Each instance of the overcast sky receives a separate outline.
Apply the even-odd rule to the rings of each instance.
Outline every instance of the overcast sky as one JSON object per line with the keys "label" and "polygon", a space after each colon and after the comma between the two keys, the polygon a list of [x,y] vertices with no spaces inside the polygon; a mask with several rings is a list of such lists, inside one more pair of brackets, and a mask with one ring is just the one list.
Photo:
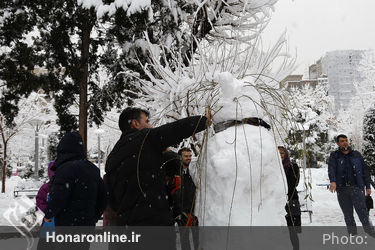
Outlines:
{"label": "overcast sky", "polygon": [[264,42],[276,41],[280,34],[286,29],[289,46],[291,52],[297,51],[297,64],[299,65],[295,73],[306,73],[308,65],[313,63],[328,51],[346,49],[375,49],[375,0],[279,0],[275,7],[275,11],[272,16],[272,19],[264,33]]}

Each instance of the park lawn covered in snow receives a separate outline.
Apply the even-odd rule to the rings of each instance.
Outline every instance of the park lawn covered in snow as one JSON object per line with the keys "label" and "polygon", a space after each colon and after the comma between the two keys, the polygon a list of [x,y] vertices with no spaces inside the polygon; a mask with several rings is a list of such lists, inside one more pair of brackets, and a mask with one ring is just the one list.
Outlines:
{"label": "park lawn covered in snow", "polygon": [[[342,212],[338,204],[336,194],[333,194],[326,189],[326,187],[316,186],[316,184],[324,184],[329,182],[327,172],[327,168],[322,168],[318,169],[311,169],[312,179],[312,195],[313,199],[312,206],[313,212],[311,224],[310,222],[308,213],[302,213],[302,226],[344,226],[345,224]],[[33,180],[26,181],[16,176],[7,179],[6,186],[6,193],[0,195],[0,225],[3,226],[11,225],[3,216],[6,210],[10,207],[12,203],[16,202],[22,198],[18,197],[16,199],[13,195],[13,191],[16,186],[21,184],[34,187],[35,181]],[[375,219],[375,210],[370,210],[370,218],[374,223]],[[301,172],[301,181],[298,190],[303,190],[303,175]],[[361,225],[356,213],[354,213],[357,225]],[[300,202],[303,203],[303,195],[300,193]],[[35,204],[35,198],[31,201]]]}

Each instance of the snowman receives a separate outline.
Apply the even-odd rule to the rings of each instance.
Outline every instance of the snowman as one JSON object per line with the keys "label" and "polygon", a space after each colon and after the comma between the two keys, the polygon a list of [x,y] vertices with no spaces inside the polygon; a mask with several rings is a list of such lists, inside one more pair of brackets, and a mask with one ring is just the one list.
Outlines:
{"label": "snowman", "polygon": [[200,158],[200,167],[199,175],[197,201],[196,208],[201,226],[276,226],[285,225],[285,212],[284,208],[287,198],[287,183],[276,143],[268,122],[265,110],[260,106],[261,97],[255,88],[233,77],[230,73],[225,72],[217,75],[214,80],[219,84],[219,94],[217,104],[218,110],[213,117],[215,132],[207,141],[206,151]]}

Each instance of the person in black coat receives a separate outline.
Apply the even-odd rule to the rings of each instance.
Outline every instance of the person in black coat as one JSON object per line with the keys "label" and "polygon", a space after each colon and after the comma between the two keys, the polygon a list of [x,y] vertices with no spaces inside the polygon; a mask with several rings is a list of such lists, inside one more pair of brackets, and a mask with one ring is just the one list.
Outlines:
{"label": "person in black coat", "polygon": [[194,249],[198,249],[199,239],[199,231],[197,227],[198,225],[198,219],[194,214],[196,195],[196,187],[189,171],[189,167],[191,160],[191,150],[188,148],[183,148],[178,151],[178,154],[172,151],[167,151],[163,153],[166,173],[166,181],[169,199],[168,198],[173,217],[179,226],[180,244],[182,250],[190,250],[190,241],[189,236],[191,231],[193,238]]}
{"label": "person in black coat", "polygon": [[181,180],[180,203],[180,217],[178,223],[183,228],[180,228],[181,248],[183,250],[190,250],[190,239],[189,235],[191,230],[193,241],[194,249],[198,249],[199,241],[198,219],[195,215],[196,190],[196,186],[191,175],[190,176],[189,165],[190,165],[192,156],[190,148],[181,148],[178,152],[181,158],[181,165],[180,172]]}
{"label": "person in black coat", "polygon": [[[138,108],[127,108],[121,114],[119,120],[119,126],[122,132],[122,135],[107,158],[105,170],[106,171],[110,205],[117,215],[116,220],[116,226],[174,226],[174,221],[169,206],[167,198],[165,169],[163,167],[163,153],[168,147],[176,144],[198,132],[204,130],[208,119],[204,116],[195,116],[186,118],[155,128],[152,127],[148,120],[149,112]],[[154,241],[154,247],[166,249],[175,248],[175,241],[165,238],[171,243],[163,246],[164,242],[158,243]],[[174,238],[174,232],[172,229],[169,236]],[[147,243],[147,238],[142,241]]]}
{"label": "person in black coat", "polygon": [[163,154],[163,167],[165,168],[167,193],[170,210],[175,221],[181,213],[180,203],[181,185],[181,179],[180,175],[181,163],[180,156],[175,152],[171,150],[167,149]]}
{"label": "person in black coat", "polygon": [[119,124],[122,134],[120,138],[107,158],[106,167],[106,171],[110,196],[110,205],[117,213],[117,225],[158,226],[169,226],[174,224],[172,216],[170,212],[166,194],[166,182],[165,171],[163,168],[163,157],[162,153],[168,147],[176,144],[196,133],[205,129],[207,120],[206,116],[197,116],[185,118],[153,129],[148,120],[149,113],[144,110],[136,108],[126,108],[120,116]]}
{"label": "person in black coat", "polygon": [[278,148],[281,158],[287,181],[288,187],[288,199],[286,204],[285,209],[287,213],[285,217],[286,219],[290,237],[294,250],[299,248],[299,241],[297,233],[301,232],[301,212],[298,197],[297,187],[299,182],[300,176],[299,167],[295,162],[291,162],[288,152],[284,146],[279,146]]}
{"label": "person in black coat", "polygon": [[47,205],[45,212],[45,218],[47,221],[53,217],[55,218],[55,226],[95,226],[96,222],[100,219],[106,205],[106,190],[98,168],[86,159],[81,136],[76,132],[70,132],[63,136],[58,145],[57,150],[57,158],[52,168],[55,172],[50,188],[50,200]]}
{"label": "person in black coat", "polygon": [[[50,199],[47,204],[45,211],[45,221],[49,222],[54,217],[56,235],[61,234],[92,234],[96,223],[100,218],[106,206],[106,190],[98,168],[86,159],[81,136],[76,132],[69,132],[63,136],[58,145],[57,150],[57,158],[54,164],[51,168],[55,173],[50,185]],[[77,249],[81,250],[85,249],[89,249],[91,243],[87,242],[74,243],[70,242],[54,243],[50,241],[46,246],[40,244],[41,247],[47,247],[47,249]]]}
{"label": "person in black coat", "polygon": [[191,218],[189,222],[189,216],[194,214],[196,194],[196,187],[194,182],[190,174],[189,167],[191,160],[191,150],[188,148],[181,148],[178,153],[171,151],[167,151],[163,152],[163,164],[165,168],[167,189],[169,203],[175,220],[180,226],[186,226],[188,222],[192,223]]}

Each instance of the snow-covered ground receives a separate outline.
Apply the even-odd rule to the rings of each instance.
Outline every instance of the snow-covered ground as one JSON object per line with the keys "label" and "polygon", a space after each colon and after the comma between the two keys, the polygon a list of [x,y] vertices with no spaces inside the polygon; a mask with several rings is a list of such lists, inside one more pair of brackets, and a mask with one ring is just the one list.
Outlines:
{"label": "snow-covered ground", "polygon": [[[30,179],[26,180],[21,178],[17,176],[12,176],[11,178],[7,178],[6,182],[6,186],[5,193],[0,193],[0,226],[6,226],[14,224],[20,224],[21,222],[22,215],[24,215],[28,209],[35,207],[36,199],[29,199],[23,196],[15,197],[13,193],[15,189],[39,189],[43,182]],[[10,215],[10,220],[6,218]]]}
{"label": "snow-covered ground", "polygon": [[[322,184],[329,183],[327,172],[327,168],[322,168],[318,169],[311,169],[312,181],[312,199],[313,197],[312,208],[313,212],[311,224],[308,213],[302,213],[302,224],[306,226],[345,226],[343,215],[337,201],[336,192],[334,195],[323,186],[316,186],[316,184]],[[28,187],[33,187],[38,184],[34,180],[26,181],[16,176],[7,179],[6,186],[6,193],[0,193],[0,226],[12,225],[4,216],[5,212],[9,209],[13,207],[15,203],[22,202],[22,197],[14,198],[13,191],[16,186],[25,185]],[[370,210],[370,217],[373,222],[375,222],[375,210]],[[303,178],[301,173],[301,181],[298,190],[303,190]],[[361,225],[360,222],[354,211],[357,225]],[[303,195],[300,193],[300,202],[303,203]],[[31,201],[35,204],[35,198]],[[21,204],[25,206],[25,202]]]}
{"label": "snow-covered ground", "polygon": [[[317,186],[316,184],[329,184],[328,171],[326,167],[323,168],[315,169],[311,169],[312,183],[312,196],[313,200],[312,205],[312,209],[313,213],[312,218],[312,224],[310,221],[308,213],[302,213],[302,225],[309,226],[345,226],[345,221],[337,200],[337,193],[332,193],[324,186]],[[370,218],[374,223],[375,217],[374,210],[370,210]],[[361,225],[358,216],[354,211],[354,215],[357,225]],[[301,180],[299,185],[298,190],[303,190],[303,184],[304,186],[301,173]],[[303,195],[299,195],[300,203],[304,203],[304,199]]]}

